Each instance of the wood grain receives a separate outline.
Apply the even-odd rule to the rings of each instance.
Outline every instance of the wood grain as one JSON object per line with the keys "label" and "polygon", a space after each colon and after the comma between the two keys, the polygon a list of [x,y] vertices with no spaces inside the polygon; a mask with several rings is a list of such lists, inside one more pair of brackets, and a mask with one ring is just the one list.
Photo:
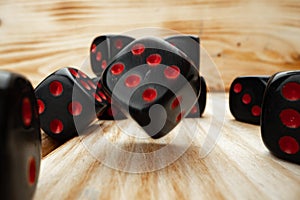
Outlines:
{"label": "wood grain", "polygon": [[[144,153],[145,157],[148,153],[165,147],[161,144],[170,145],[168,139],[152,140],[148,139],[144,144],[118,133],[115,122],[109,122],[101,123],[101,127],[90,129],[91,133],[71,140],[54,150],[43,159],[42,166],[35,199],[295,199],[299,199],[300,193],[300,170],[299,166],[279,160],[271,155],[261,141],[259,127],[238,122],[233,119],[227,105],[225,110],[226,114],[224,120],[210,120],[214,117],[216,109],[220,112],[219,106],[224,107],[224,95],[216,93],[209,95],[208,99],[211,103],[205,112],[205,117],[201,119],[185,119],[182,124],[190,127],[194,123],[198,123],[198,128],[194,130],[197,134],[192,143],[184,154],[175,162],[160,170],[138,174],[123,172],[110,168],[101,160],[91,153],[92,143],[96,144],[105,137],[110,139],[120,148],[124,148],[129,151]],[[203,138],[201,134],[208,131],[208,124],[213,127],[221,126],[221,134],[216,146],[210,154],[204,158],[200,155]],[[120,166],[135,167],[138,163],[131,158],[123,158],[119,155],[112,152],[106,155],[108,159],[115,158],[120,161]],[[183,130],[179,135],[190,135],[193,133]],[[149,159],[146,163],[150,165],[157,161]]]}
{"label": "wood grain", "polygon": [[[115,0],[109,1],[64,1],[2,0],[0,4],[0,68],[15,71],[20,71],[29,76],[35,85],[44,77],[51,72],[64,66],[80,66],[87,57],[90,44],[95,36],[107,33],[121,33],[144,27],[156,27],[173,30],[182,33],[199,35],[202,40],[202,45],[207,51],[215,63],[217,71],[206,65],[201,65],[203,74],[207,80],[209,87],[212,91],[221,90],[223,81],[227,90],[233,78],[239,75],[262,74],[272,74],[278,71],[299,69],[300,61],[300,24],[299,20],[300,4],[298,0],[230,0],[226,1],[216,0],[206,1],[202,0],[174,1],[169,0],[163,1],[159,0],[145,1],[136,0],[120,1]],[[217,78],[218,71],[222,78]]]}
{"label": "wood grain", "polygon": [[[223,91],[224,85],[227,92],[232,80],[238,75],[272,74],[278,71],[300,69],[300,2],[296,0],[212,0],[208,1],[202,0],[151,0],[101,1],[57,0],[0,0],[0,68],[24,74],[30,79],[35,86],[50,73],[64,66],[78,66],[90,73],[88,57],[90,44],[97,35],[109,33],[131,33],[149,26],[181,33],[198,35],[201,39],[201,72],[207,82],[210,91]],[[169,145],[176,131],[159,141],[147,140],[140,142],[132,137],[122,134],[114,122],[95,122],[86,130],[87,134],[73,139],[64,144],[59,144],[44,134],[42,135],[43,157],[39,181],[35,199],[296,199],[300,198],[300,166],[288,163],[273,157],[264,146],[261,140],[259,127],[240,123],[234,120],[228,110],[228,96],[224,97],[224,93],[210,93],[205,117],[200,119],[184,119],[182,126],[187,127],[198,124],[194,130],[187,129],[177,132],[184,139],[196,132],[197,136],[184,154],[172,164],[160,170],[138,174],[119,171],[111,168],[102,160],[96,158],[118,159],[120,166],[126,169],[135,169],[137,163],[129,157],[122,157],[122,154],[91,154],[86,144],[96,148],[104,137],[124,150],[144,154],[147,159],[144,168],[158,163],[147,154]],[[210,154],[203,159],[203,150],[209,147],[221,133],[216,146]],[[132,127],[130,122],[124,121],[123,126],[129,125],[129,133],[139,134],[139,130],[130,132]],[[174,156],[174,152],[181,150],[179,145],[171,149],[169,156]],[[225,118],[219,111],[226,107]],[[207,133],[211,133],[211,138],[205,139]],[[157,33],[163,35],[168,31]]]}

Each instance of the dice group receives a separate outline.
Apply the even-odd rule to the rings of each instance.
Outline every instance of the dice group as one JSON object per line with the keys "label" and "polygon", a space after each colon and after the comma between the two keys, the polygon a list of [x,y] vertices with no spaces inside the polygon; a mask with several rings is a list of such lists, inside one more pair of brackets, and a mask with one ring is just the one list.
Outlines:
{"label": "dice group", "polygon": [[30,83],[27,79],[20,75],[13,73],[2,71],[0,73],[0,92],[1,96],[0,101],[1,110],[0,115],[1,123],[0,144],[0,184],[1,198],[6,199],[32,199],[38,179],[41,155],[41,141],[40,128],[36,100],[33,89]]}
{"label": "dice group", "polygon": [[280,72],[273,75],[272,77],[268,76],[245,76],[236,78],[231,84],[229,101],[231,114],[236,118],[236,120],[253,124],[261,125],[261,133],[262,139],[266,147],[276,156],[295,163],[300,163],[300,71],[290,71],[288,72]]}
{"label": "dice group", "polygon": [[[97,118],[101,120],[113,120],[125,119],[130,116],[139,123],[152,138],[160,138],[169,132],[187,115],[191,117],[200,117],[203,113],[206,101],[206,86],[204,78],[199,76],[199,39],[191,36],[171,36],[164,40],[156,38],[135,39],[127,36],[117,35],[98,36],[92,43],[90,58],[93,71],[97,77],[92,79],[83,72],[73,67],[65,67],[51,74],[42,81],[34,90],[28,80],[17,74],[6,72],[0,72],[1,112],[2,129],[0,141],[1,159],[0,168],[1,172],[1,191],[3,199],[32,199],[39,173],[41,155],[41,144],[40,127],[51,137],[62,142],[66,141],[82,132],[91,122]],[[155,104],[160,104],[165,114],[165,120],[155,115],[156,122],[164,121],[160,129],[153,131],[157,124],[152,124],[152,128],[146,128],[153,118],[148,118],[151,113],[150,107]],[[129,105],[125,103],[121,92],[113,93],[115,85],[120,81],[122,89],[126,93],[131,90],[132,94],[129,99]],[[193,96],[185,92],[188,87],[192,92]],[[203,89],[199,96],[201,84]],[[140,70],[140,65],[145,68]],[[117,104],[113,105],[114,100]]]}
{"label": "dice group", "polygon": [[[162,40],[157,38],[146,38],[136,40],[125,47],[111,63],[103,73],[101,82],[104,87],[104,91],[115,99],[122,109],[128,107],[128,112],[135,121],[153,138],[160,138],[172,130],[188,112],[197,99],[200,88],[199,72],[193,64],[180,53],[181,51]],[[156,112],[156,121],[150,118],[150,108],[157,103],[166,109]],[[188,86],[192,88],[196,98],[184,94]],[[161,129],[156,132],[153,130],[160,125]],[[153,126],[148,126],[151,122]],[[164,124],[160,124],[162,121]]]}
{"label": "dice group", "polygon": [[[113,58],[131,42],[133,42],[135,39],[131,37],[123,35],[101,35],[103,36],[96,37],[92,43],[90,49],[90,59],[93,72],[99,77],[94,80],[99,81],[102,76],[103,72],[107,67],[114,59]],[[200,44],[199,37],[190,35],[175,35],[164,38],[164,40],[168,43],[182,51],[181,53],[186,55],[190,62],[192,62],[199,72],[200,62]],[[193,107],[186,117],[189,118],[196,118],[201,117],[204,111],[206,104],[206,86],[205,79],[201,76],[201,91],[199,96],[198,101]],[[116,119],[114,120],[126,119],[126,116],[122,112],[117,106],[112,106],[109,104],[107,109],[102,114],[98,116],[98,119],[103,120],[109,120]]]}
{"label": "dice group", "polygon": [[[0,71],[1,114],[0,154],[1,192],[3,199],[32,199],[35,190],[39,174],[41,154],[41,142],[40,127],[47,134],[57,140],[64,142],[81,133],[94,119],[105,120],[119,120],[131,117],[141,126],[150,137],[157,139],[167,135],[185,117],[200,118],[205,110],[207,89],[205,79],[199,75],[200,59],[199,38],[194,36],[171,36],[164,39],[149,37],[138,39],[121,35],[105,35],[95,38],[90,48],[90,59],[93,72],[97,77],[90,78],[87,74],[73,67],[66,67],[56,71],[43,80],[34,90],[28,80],[21,75]],[[300,164],[300,71],[279,72],[272,76],[248,76],[238,77],[231,83],[229,101],[230,111],[236,120],[261,126],[261,133],[262,139],[267,148],[277,157]]]}
{"label": "dice group", "polygon": [[206,84],[204,78],[199,76],[199,38],[192,36],[172,36],[165,39],[150,37],[139,39],[121,35],[105,35],[95,38],[90,48],[90,58],[92,70],[97,77],[91,78],[76,68],[63,68],[51,74],[36,87],[35,92],[38,99],[41,126],[45,133],[57,140],[64,142],[77,135],[85,129],[96,117],[101,120],[119,120],[131,117],[153,138],[159,138],[167,134],[180,122],[183,117],[200,117],[204,110],[206,102]]}

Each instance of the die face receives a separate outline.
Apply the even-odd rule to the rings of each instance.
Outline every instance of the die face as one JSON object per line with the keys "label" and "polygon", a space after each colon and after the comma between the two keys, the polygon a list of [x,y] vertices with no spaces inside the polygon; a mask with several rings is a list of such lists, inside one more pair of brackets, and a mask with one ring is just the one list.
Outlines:
{"label": "die face", "polygon": [[[103,73],[102,84],[104,89],[107,94],[117,101],[121,108],[126,108],[129,104],[130,110],[130,114],[143,128],[147,121],[147,112],[153,103],[158,103],[164,106],[172,101],[174,95],[170,95],[170,89],[177,94],[183,88],[188,84],[192,85],[193,92],[198,95],[200,88],[198,71],[182,52],[168,43],[160,39],[154,38],[143,38],[130,43],[127,47],[120,52],[116,58]],[[167,133],[177,125],[180,120],[164,125],[161,132],[154,135],[150,130],[145,130],[151,137],[156,138],[161,137]],[[185,110],[189,110],[191,106],[188,97],[183,99],[189,103],[185,103],[186,107]],[[180,112],[173,115],[176,116],[180,114]],[[128,113],[128,110],[123,111]],[[164,131],[167,126],[168,128]],[[196,99],[194,99],[194,104]]]}
{"label": "die face", "polygon": [[90,59],[93,72],[98,76],[101,76],[102,73],[114,56],[119,52],[128,44],[134,40],[134,39],[128,36],[120,35],[104,35],[102,36],[96,37],[92,43],[90,50]]}
{"label": "die face", "polygon": [[100,36],[96,38],[93,40],[90,50],[90,59],[93,72],[98,76],[100,76],[105,68],[107,67],[107,63],[109,59],[109,45],[107,36]]}
{"label": "die face", "polygon": [[291,71],[289,72],[281,72],[274,75],[268,83],[265,94],[262,106],[261,131],[263,141],[267,148],[275,155],[286,160],[300,164],[300,71]]}
{"label": "die face", "polygon": [[[175,102],[175,95],[169,90],[163,86],[156,84],[147,84],[142,86],[141,86],[135,91],[130,99],[129,104],[129,113],[134,119],[145,131],[150,136],[155,139],[159,138],[165,135],[173,129],[178,123],[174,118],[180,113],[180,106],[178,106],[179,109],[171,109],[171,102],[173,98]],[[159,107],[151,112],[150,109],[153,109],[153,105],[159,105],[166,109],[159,108]],[[168,91],[163,93],[165,95],[157,95],[162,91]],[[148,96],[144,94],[149,93]],[[150,122],[152,125],[149,126]]]}
{"label": "die face", "polygon": [[95,119],[97,114],[101,113],[107,105],[106,100],[102,99],[96,92],[97,87],[87,75],[77,69],[71,68],[64,68],[55,72],[49,76],[36,87],[35,92],[38,99],[41,124],[42,129],[50,136],[55,139],[61,141],[65,141],[77,135],[82,131]]}
{"label": "die face", "polygon": [[37,111],[37,105],[32,86],[24,77],[16,74],[0,71],[0,91],[1,97],[0,104],[1,108],[0,117],[1,121],[0,148],[1,163],[0,161],[0,181],[2,198],[7,199],[32,199],[38,179],[41,155],[41,143],[40,126]]}
{"label": "die face", "polygon": [[193,62],[196,67],[199,68],[200,64],[200,40],[198,36],[186,35],[177,35],[175,36],[171,36],[166,38],[165,40],[179,49],[187,55]]}
{"label": "die face", "polygon": [[135,39],[133,38],[128,36],[122,35],[114,35],[109,37],[110,55],[110,59],[112,60],[118,53],[130,43]]}
{"label": "die face", "polygon": [[153,81],[163,80],[175,86],[175,90],[181,87],[180,83],[177,84],[173,83],[177,81],[180,74],[184,76],[189,81],[197,81],[199,80],[197,68],[189,62],[187,57],[181,51],[158,38],[149,37],[134,41],[121,51],[116,59],[111,62],[109,69],[105,70],[102,81],[103,86],[110,94],[119,80],[123,82],[124,90],[136,87],[141,83],[141,80]]}
{"label": "die face", "polygon": [[235,79],[232,83],[230,89],[229,98],[229,102],[230,110],[235,119],[239,121],[248,123],[258,125],[260,124],[261,106],[266,86],[268,81],[270,77],[268,76],[243,76]]}
{"label": "die face", "polygon": [[189,113],[186,117],[187,118],[198,118],[202,116],[205,110],[206,105],[207,93],[207,87],[205,79],[201,75],[200,79],[201,83],[201,90],[200,94],[198,98],[197,104],[194,105]]}

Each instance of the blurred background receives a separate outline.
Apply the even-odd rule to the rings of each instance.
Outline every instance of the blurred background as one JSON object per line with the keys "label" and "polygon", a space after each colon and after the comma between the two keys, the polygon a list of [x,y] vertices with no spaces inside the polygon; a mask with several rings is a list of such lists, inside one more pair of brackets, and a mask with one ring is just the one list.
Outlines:
{"label": "blurred background", "polygon": [[[149,1],[135,0],[118,1],[114,0],[106,1],[80,1],[68,0],[64,1],[50,0],[0,0],[0,68],[23,73],[36,85],[47,75],[57,69],[67,66],[79,66],[88,57],[90,44],[96,36],[108,33],[121,33],[144,27],[155,27],[169,29],[185,34],[191,34],[198,35],[201,39],[201,44],[215,63],[221,75],[227,91],[233,78],[240,75],[272,74],[278,71],[299,69],[300,65],[300,2],[296,0],[206,0],[153,0]],[[221,87],[214,73],[209,73],[209,69],[202,72],[203,76],[209,80],[208,84],[211,91],[219,91]]]}

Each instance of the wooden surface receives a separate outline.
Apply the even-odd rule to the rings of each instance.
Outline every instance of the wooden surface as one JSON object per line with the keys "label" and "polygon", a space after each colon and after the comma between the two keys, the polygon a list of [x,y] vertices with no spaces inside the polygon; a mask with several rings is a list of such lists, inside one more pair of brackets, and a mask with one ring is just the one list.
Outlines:
{"label": "wooden surface", "polygon": [[[137,0],[119,1],[115,0],[107,1],[71,1],[45,0],[41,1],[33,0],[0,0],[0,68],[21,71],[32,79],[33,83],[36,84],[49,73],[64,66],[74,65],[78,66],[87,58],[90,44],[95,36],[106,33],[122,33],[145,27],[156,27],[173,30],[182,33],[199,35],[202,40],[202,45],[212,58],[221,74],[227,89],[234,78],[239,75],[260,74],[272,74],[281,70],[299,69],[300,61],[300,3],[296,0],[212,0],[208,1],[198,0],[157,0],[145,1]],[[211,90],[221,90],[220,85],[221,80],[216,76],[217,72],[206,65],[201,65],[202,70]]]}
{"label": "wooden surface", "polygon": [[[87,63],[90,43],[96,35],[108,33],[123,33],[146,27],[157,27],[161,29],[170,29],[181,33],[198,35],[202,38],[201,71],[206,80],[210,91],[223,91],[223,82],[227,91],[231,82],[237,75],[264,74],[271,74],[277,71],[299,69],[300,63],[300,2],[296,0],[236,0],[184,1],[160,0],[142,1],[138,0],[112,1],[0,0],[0,68],[21,73],[28,77],[35,86],[51,72],[65,66],[80,66]],[[264,146],[261,140],[259,127],[240,123],[234,120],[228,110],[228,97],[224,97],[223,93],[214,93],[209,96],[209,104],[203,119],[184,119],[182,126],[187,127],[196,123],[198,127],[192,131],[184,130],[178,134],[183,135],[198,134],[192,144],[180,158],[169,166],[157,171],[140,174],[133,174],[115,170],[107,166],[88,151],[85,141],[96,142],[106,136],[126,150],[149,153],[167,145],[169,136],[159,141],[146,140],[146,142],[140,143],[132,139],[124,142],[124,136],[118,133],[115,122],[96,122],[87,129],[88,135],[75,138],[62,145],[43,135],[43,158],[40,177],[35,199],[296,199],[300,198],[300,167],[280,160],[272,156]],[[209,155],[203,159],[201,152],[205,134],[209,133],[209,127],[222,127],[220,132],[213,129],[212,135],[221,133],[217,145]],[[136,166],[129,158],[119,158],[129,166]],[[223,122],[220,111],[226,107],[226,114]],[[149,160],[149,166],[153,161]]]}
{"label": "wooden surface", "polygon": [[[272,156],[262,143],[259,126],[249,125],[235,121],[229,112],[227,101],[228,96],[220,93],[209,94],[208,101],[210,102],[205,112],[205,117],[201,119],[184,119],[181,125],[190,126],[197,122],[198,129],[192,130],[197,134],[192,144],[180,158],[168,166],[158,171],[138,174],[123,172],[108,167],[90,153],[91,146],[87,146],[86,140],[89,140],[96,144],[104,138],[113,138],[114,143],[131,152],[143,152],[148,153],[159,149],[168,144],[167,139],[161,139],[157,141],[149,140],[145,144],[128,137],[124,142],[124,136],[117,127],[116,122],[96,122],[97,129],[92,129],[92,134],[75,138],[59,147],[43,158],[40,177],[35,199],[169,199],[293,199],[297,200],[300,196],[300,166],[282,161]],[[221,126],[221,134],[213,151],[204,158],[201,155],[202,134],[208,131],[208,124],[214,127]],[[127,166],[128,169],[137,165],[132,158],[122,158],[121,154],[108,153],[106,158],[111,159],[112,157],[122,160],[120,165]],[[225,118],[210,120],[218,113],[222,113],[222,106],[226,112]],[[180,135],[190,135],[194,132],[182,131]],[[154,160],[149,159],[146,163],[153,165]]]}

